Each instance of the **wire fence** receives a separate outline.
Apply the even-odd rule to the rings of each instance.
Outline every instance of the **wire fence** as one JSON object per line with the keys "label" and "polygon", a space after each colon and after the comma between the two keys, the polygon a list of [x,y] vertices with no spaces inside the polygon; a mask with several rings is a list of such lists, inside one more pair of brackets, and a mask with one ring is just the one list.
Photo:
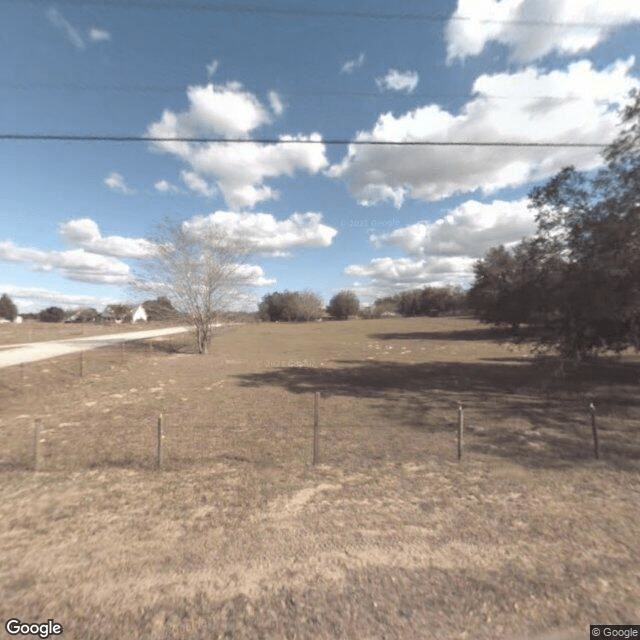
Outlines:
{"label": "wire fence", "polygon": [[[485,455],[498,456],[533,466],[553,466],[602,458],[635,465],[640,462],[640,407],[632,397],[616,397],[608,404],[582,397],[554,399],[549,393],[532,395],[475,393],[449,387],[442,378],[414,392],[400,389],[394,396],[381,387],[367,393],[357,393],[344,375],[330,392],[313,387],[314,362],[274,369],[297,372],[305,387],[297,390],[271,384],[242,389],[228,374],[206,387],[198,377],[201,367],[217,367],[216,358],[183,367],[193,375],[191,386],[174,381],[171,357],[185,357],[182,342],[143,339],[0,370],[0,397],[7,410],[13,401],[17,410],[0,413],[0,470],[52,471],[113,466],[172,469],[224,460],[263,465],[375,465],[383,462],[414,463],[433,457],[454,463]],[[33,406],[41,391],[52,403]],[[325,383],[336,378],[329,370],[320,368]],[[150,372],[162,373],[164,382],[152,383]]]}

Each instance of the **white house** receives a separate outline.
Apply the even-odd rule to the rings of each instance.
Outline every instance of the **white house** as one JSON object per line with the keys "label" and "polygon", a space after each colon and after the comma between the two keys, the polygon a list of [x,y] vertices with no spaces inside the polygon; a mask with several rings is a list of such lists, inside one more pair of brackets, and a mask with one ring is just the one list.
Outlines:
{"label": "white house", "polygon": [[134,323],[140,321],[147,322],[147,314],[142,304],[133,311],[131,322]]}
{"label": "white house", "polygon": [[20,324],[24,321],[23,320],[22,316],[19,315],[15,317],[14,322],[14,323],[19,324]]}

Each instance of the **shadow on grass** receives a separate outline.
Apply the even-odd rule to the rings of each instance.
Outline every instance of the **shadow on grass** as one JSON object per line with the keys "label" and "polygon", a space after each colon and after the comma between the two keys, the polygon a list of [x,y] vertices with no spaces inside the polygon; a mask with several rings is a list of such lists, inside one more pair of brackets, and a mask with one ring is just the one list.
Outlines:
{"label": "shadow on grass", "polygon": [[526,333],[521,330],[518,334],[514,334],[512,329],[504,327],[488,327],[484,328],[443,331],[398,332],[368,334],[368,338],[378,340],[426,340],[449,341],[496,341],[501,342],[510,341],[516,338],[521,340],[526,338]]}
{"label": "shadow on grass", "polygon": [[614,413],[622,407],[626,411],[640,407],[637,384],[638,365],[610,362],[583,368],[564,378],[552,378],[553,359],[510,358],[505,360],[467,363],[409,363],[344,360],[335,362],[337,368],[290,367],[236,375],[240,385],[246,387],[277,386],[295,394],[321,392],[324,397],[336,396],[374,399],[384,425],[408,426],[426,434],[456,434],[456,405],[460,401],[465,408],[465,421],[469,433],[468,451],[500,457],[529,468],[557,468],[591,462],[594,458],[587,404],[595,400],[600,418],[608,418],[609,427],[601,433],[601,450],[608,463],[618,468],[640,469],[640,448],[634,423],[627,418],[622,425],[616,422]]}

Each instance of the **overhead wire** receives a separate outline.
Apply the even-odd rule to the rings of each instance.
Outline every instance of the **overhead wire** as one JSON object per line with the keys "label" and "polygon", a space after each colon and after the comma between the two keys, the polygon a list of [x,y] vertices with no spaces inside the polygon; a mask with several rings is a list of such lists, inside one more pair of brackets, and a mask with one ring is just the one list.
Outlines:
{"label": "overhead wire", "polygon": [[[364,10],[346,10],[305,7],[283,7],[252,5],[211,4],[206,3],[178,2],[174,0],[59,0],[58,4],[81,7],[90,6],[99,6],[104,8],[189,11],[200,12],[309,17],[314,18],[324,17],[341,19],[418,21],[440,23],[452,21],[461,22],[476,22],[482,24],[507,24],[519,26],[536,27],[598,28],[607,25],[601,22],[587,21],[557,21],[546,19],[499,19],[455,14],[449,15],[410,11],[411,12],[379,12]],[[50,5],[49,0],[2,0],[2,2],[38,5]]]}
{"label": "overhead wire", "polygon": [[299,144],[344,145],[371,146],[433,146],[456,147],[531,147],[554,148],[604,148],[609,143],[553,142],[498,141],[449,141],[427,140],[371,140],[327,139],[298,139],[289,137],[281,138],[223,138],[201,137],[173,137],[98,135],[0,133],[0,140],[12,141],[51,141],[74,142],[141,142],[172,143],[176,142],[195,143],[240,144]]}

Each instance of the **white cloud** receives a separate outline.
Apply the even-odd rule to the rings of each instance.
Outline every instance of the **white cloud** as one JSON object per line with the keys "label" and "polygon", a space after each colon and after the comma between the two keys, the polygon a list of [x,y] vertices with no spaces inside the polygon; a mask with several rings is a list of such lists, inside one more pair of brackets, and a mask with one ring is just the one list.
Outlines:
{"label": "white cloud", "polygon": [[149,125],[148,135],[163,137],[171,136],[184,137],[206,136],[211,134],[229,137],[246,137],[248,133],[270,121],[270,116],[268,111],[252,93],[243,90],[241,83],[230,82],[223,85],[217,85],[210,83],[205,86],[191,86],[187,88],[188,110],[177,114],[169,110],[165,110],[160,121]]}
{"label": "white cloud", "polygon": [[135,191],[126,186],[123,175],[113,171],[110,175],[105,178],[104,183],[106,186],[113,190],[118,191],[126,195],[131,195],[135,193]]}
{"label": "white cloud", "polygon": [[268,95],[269,101],[273,112],[276,116],[280,116],[285,111],[285,107],[279,95],[276,91],[270,91]]}
{"label": "white cloud", "polygon": [[154,253],[154,244],[144,239],[115,236],[103,237],[98,226],[93,220],[86,218],[81,218],[60,223],[58,230],[63,239],[71,245],[85,249],[93,253],[121,258],[146,258]]}
{"label": "white cloud", "polygon": [[386,234],[372,234],[369,239],[377,247],[391,247],[403,250],[410,257],[396,258],[385,257],[372,260],[367,265],[351,265],[345,270],[345,274],[366,281],[355,283],[354,288],[363,296],[373,298],[391,295],[400,291],[428,286],[467,285],[473,280],[473,264],[491,248],[499,245],[512,246],[536,233],[535,213],[528,208],[528,198],[512,201],[496,200],[490,203],[483,203],[473,200],[466,201],[435,222],[420,222],[396,229]]}
{"label": "white cloud", "polygon": [[402,72],[395,69],[390,69],[385,76],[376,79],[376,84],[381,90],[404,91],[408,93],[412,93],[418,85],[419,77],[418,73],[414,71],[408,71]]}
{"label": "white cloud", "polygon": [[635,0],[540,0],[458,0],[457,8],[446,27],[447,55],[449,61],[479,54],[489,42],[494,41],[506,45],[511,51],[513,59],[522,62],[529,62],[555,51],[561,54],[573,55],[591,50],[606,39],[614,29],[622,25],[640,21],[640,4]]}
{"label": "white cloud", "polygon": [[211,231],[221,233],[233,240],[238,240],[247,245],[252,252],[273,256],[286,256],[290,250],[299,247],[329,247],[338,231],[322,223],[322,214],[310,212],[306,213],[296,213],[284,220],[277,220],[272,214],[222,211],[218,211],[207,216],[197,216],[183,223],[186,230],[196,235],[205,231]]}
{"label": "white cloud", "polygon": [[95,28],[90,28],[88,31],[89,39],[93,42],[102,42],[111,40],[111,34],[107,31],[103,29]]}
{"label": "white cloud", "polygon": [[158,191],[162,193],[180,193],[180,189],[176,186],[169,182],[163,179],[154,183],[154,188]]}
{"label": "white cloud", "polygon": [[212,59],[210,63],[206,65],[207,77],[210,78],[215,74],[219,67],[219,62],[216,58]]}
{"label": "white cloud", "polygon": [[238,286],[260,287],[273,285],[277,281],[274,279],[266,278],[263,270],[259,265],[239,264],[235,266],[234,279]]}
{"label": "white cloud", "polygon": [[93,307],[99,309],[107,305],[119,301],[114,298],[72,294],[68,294],[37,287],[24,287],[13,285],[1,284],[0,290],[7,293],[17,305],[20,313],[28,313],[37,311],[50,306],[57,306],[65,308],[72,307]]}
{"label": "white cloud", "polygon": [[344,270],[345,275],[356,278],[367,279],[366,283],[358,282],[354,285],[354,289],[363,289],[368,296],[374,297],[392,295],[400,291],[428,286],[445,286],[451,284],[463,284],[467,282],[469,274],[472,270],[474,259],[457,257],[433,257],[417,259],[413,258],[395,258],[385,257],[373,259],[366,265],[350,265]]}
{"label": "white cloud", "polygon": [[[465,105],[457,115],[434,105],[427,105],[398,116],[388,113],[380,115],[372,130],[359,132],[355,141],[389,140],[407,142],[426,140],[447,142],[456,141],[513,141],[529,143],[582,142],[608,143],[615,137],[619,124],[616,107],[627,102],[629,90],[640,85],[637,79],[629,74],[636,60],[632,57],[599,71],[587,60],[572,63],[567,69],[544,72],[532,67],[510,74],[481,75],[474,84],[473,91],[476,96]],[[580,169],[593,168],[601,162],[598,150],[593,148],[505,147],[386,146],[350,145],[346,157],[328,170],[328,176],[345,179],[360,202],[367,205],[389,200],[399,208],[407,197],[431,202],[458,193],[467,193],[480,189],[487,195],[505,187],[512,187],[547,178],[565,166],[574,165]]]}
{"label": "white cloud", "polygon": [[19,247],[10,241],[0,242],[0,261],[23,263],[30,263],[33,270],[47,272],[57,270],[65,277],[72,280],[91,283],[108,284],[127,284],[130,280],[130,269],[127,264],[113,257],[104,256],[78,249],[63,252],[53,251],[42,251],[30,248]]}
{"label": "white cloud", "polygon": [[515,201],[496,200],[490,203],[482,203],[475,200],[466,201],[455,208],[447,215],[433,222],[419,222],[409,226],[396,229],[390,233],[371,236],[371,240],[376,247],[386,246],[400,248],[411,256],[420,257],[432,256],[466,258],[481,258],[491,248],[502,244],[508,246],[532,235],[536,231],[535,214],[528,206],[528,197]]}
{"label": "white cloud", "polygon": [[55,8],[51,7],[47,12],[47,16],[52,24],[63,31],[73,46],[80,50],[85,49],[85,42],[77,29]]}
{"label": "white cloud", "polygon": [[183,170],[180,175],[186,186],[192,191],[204,197],[213,197],[216,193],[216,189],[210,185],[201,177],[196,172]]}
{"label": "white cloud", "polygon": [[365,53],[361,52],[357,58],[352,59],[345,62],[341,68],[341,73],[352,73],[354,70],[363,66],[365,59]]}
{"label": "white cloud", "polygon": [[[173,154],[190,165],[192,171],[202,179],[214,179],[228,205],[233,208],[251,207],[259,202],[277,197],[277,192],[264,184],[264,179],[292,175],[299,169],[315,174],[327,166],[326,149],[319,133],[309,135],[279,136],[280,143],[264,144],[251,142],[231,143],[201,143],[156,141],[152,143],[155,149]],[[190,105],[188,110],[177,114],[166,109],[160,121],[152,123],[147,130],[147,136],[163,138],[205,136],[228,136],[246,138],[253,129],[271,121],[269,111],[251,94],[243,90],[239,83],[229,83],[220,86],[190,87],[187,92]],[[303,144],[312,140],[315,144]]]}

